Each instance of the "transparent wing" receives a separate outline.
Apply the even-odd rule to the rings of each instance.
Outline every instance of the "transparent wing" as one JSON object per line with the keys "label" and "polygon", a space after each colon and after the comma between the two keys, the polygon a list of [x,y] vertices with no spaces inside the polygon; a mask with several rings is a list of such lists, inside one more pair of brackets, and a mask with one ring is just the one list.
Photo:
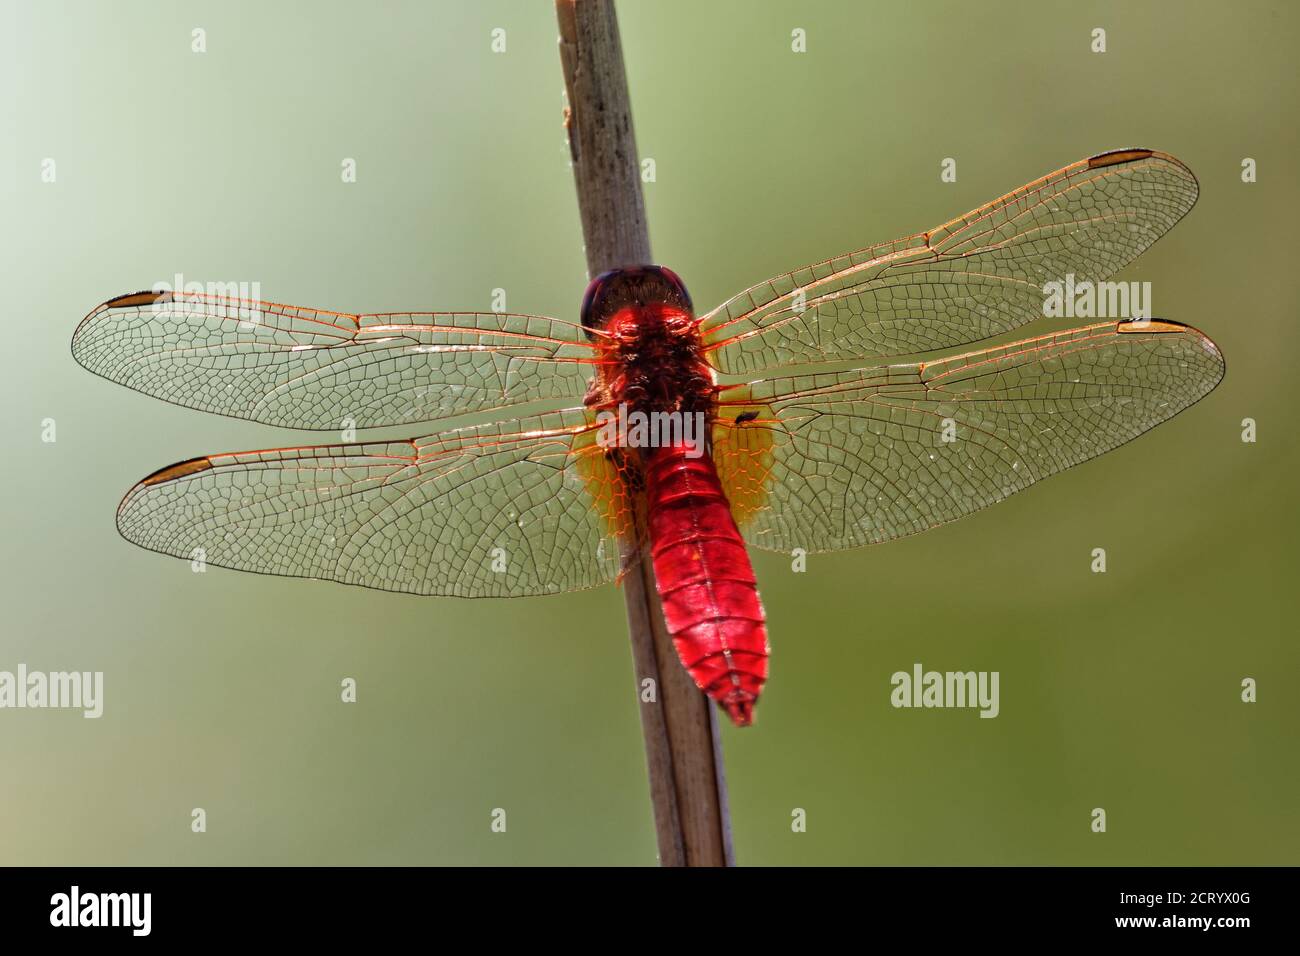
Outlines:
{"label": "transparent wing", "polygon": [[90,371],[141,392],[186,407],[297,429],[338,430],[349,420],[358,428],[410,424],[538,400],[582,398],[594,355],[578,325],[544,317],[490,313],[426,313],[352,315],[211,295],[143,292],[119,297],[97,307],[79,324],[72,341],[73,357]]}
{"label": "transparent wing", "polygon": [[1143,148],[1108,152],[1072,164],[925,233],[860,250],[768,280],[736,295],[701,320],[712,361],[722,372],[743,374],[784,365],[921,353],[970,343],[1017,328],[1043,312],[1046,282],[1101,281],[1119,271],[1176,224],[1196,202],[1199,185],[1190,170],[1174,157]]}
{"label": "transparent wing", "polygon": [[446,432],[404,442],[292,448],[208,456],[174,465],[144,479],[127,494],[117,512],[121,535],[143,548],[223,567],[268,574],[315,578],[415,594],[472,597],[534,595],[586,588],[612,580],[620,569],[618,539],[632,510],[622,472],[595,442],[595,427],[587,410],[573,409],[535,417]]}
{"label": "transparent wing", "polygon": [[797,547],[812,551],[852,548],[916,533],[975,512],[1066,468],[1103,454],[1177,414],[1211,391],[1224,375],[1224,362],[1214,342],[1191,327],[1159,320],[1100,324],[937,361],[765,380],[722,392],[714,434],[714,456],[743,533],[757,547],[786,552]]}

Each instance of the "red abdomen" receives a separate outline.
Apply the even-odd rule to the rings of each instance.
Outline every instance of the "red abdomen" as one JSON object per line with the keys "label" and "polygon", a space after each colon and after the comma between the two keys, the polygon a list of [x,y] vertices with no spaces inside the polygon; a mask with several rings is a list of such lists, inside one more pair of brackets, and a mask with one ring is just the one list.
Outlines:
{"label": "red abdomen", "polygon": [[768,644],[763,610],[750,560],[710,456],[690,457],[685,446],[650,448],[645,458],[649,532],[655,575],[667,626],[681,661],[700,688],[710,697],[719,702],[738,726],[751,724],[754,704],[767,677]]}

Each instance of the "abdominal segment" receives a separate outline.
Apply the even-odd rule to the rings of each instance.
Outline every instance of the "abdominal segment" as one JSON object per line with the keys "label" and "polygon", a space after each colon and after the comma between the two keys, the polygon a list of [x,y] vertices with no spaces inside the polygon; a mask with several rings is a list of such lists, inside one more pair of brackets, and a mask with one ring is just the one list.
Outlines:
{"label": "abdominal segment", "polygon": [[752,723],[754,706],[767,676],[768,646],[764,613],[749,558],[710,456],[683,445],[647,449],[644,458],[649,534],[656,580],[668,630],[682,662],[700,688],[723,707],[738,727]]}

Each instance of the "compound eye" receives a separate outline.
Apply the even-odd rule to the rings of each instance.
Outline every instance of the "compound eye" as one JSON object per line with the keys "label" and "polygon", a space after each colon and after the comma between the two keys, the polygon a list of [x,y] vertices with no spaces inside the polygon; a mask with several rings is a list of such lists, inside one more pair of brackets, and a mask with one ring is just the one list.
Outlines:
{"label": "compound eye", "polygon": [[666,267],[658,266],[657,271],[672,285],[684,304],[686,311],[693,313],[693,303],[690,295],[684,283],[678,275],[672,270]]}
{"label": "compound eye", "polygon": [[620,270],[610,270],[594,278],[589,284],[584,295],[580,312],[581,324],[589,339],[594,339],[593,330],[599,328],[603,325],[605,317],[602,313],[603,300],[605,288],[611,278],[618,274]]}
{"label": "compound eye", "polygon": [[611,318],[621,309],[628,307],[643,307],[655,304],[667,304],[693,314],[693,305],[684,285],[676,273],[662,266],[631,266],[611,270],[596,277],[589,285],[584,296],[580,315],[583,327],[589,339],[594,340],[598,331],[605,329]]}

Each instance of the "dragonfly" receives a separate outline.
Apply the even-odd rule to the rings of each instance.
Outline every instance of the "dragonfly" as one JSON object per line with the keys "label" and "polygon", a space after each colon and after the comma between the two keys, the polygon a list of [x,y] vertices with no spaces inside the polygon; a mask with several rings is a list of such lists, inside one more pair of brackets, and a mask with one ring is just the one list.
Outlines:
{"label": "dragonfly", "polygon": [[[353,441],[206,455],[156,470],[128,490],[115,516],[122,537],[148,550],[250,572],[327,580],[413,594],[475,598],[547,595],[611,583],[648,553],[673,646],[695,682],[739,726],[749,725],[769,671],[767,623],[748,549],[813,553],[855,548],[915,534],[981,510],[1043,479],[1116,448],[1188,408],[1215,388],[1226,370],[1220,350],[1204,333],[1171,320],[1121,317],[933,359],[926,355],[1006,335],[1043,315],[1046,284],[1072,276],[1076,288],[1115,275],[1187,214],[1199,196],[1195,175],[1171,154],[1130,147],[1081,159],[925,232],[849,252],[758,283],[699,316],[682,280],[668,268],[635,263],[592,279],[575,320],[500,312],[341,313],[206,293],[157,291],[121,295],[94,308],[75,329],[72,354],[90,372],[176,405],[290,429],[332,431],[426,424],[431,430],[404,440]],[[700,421],[697,430],[610,428],[630,412],[662,423]],[[453,427],[455,417],[481,413],[491,422]]]}

